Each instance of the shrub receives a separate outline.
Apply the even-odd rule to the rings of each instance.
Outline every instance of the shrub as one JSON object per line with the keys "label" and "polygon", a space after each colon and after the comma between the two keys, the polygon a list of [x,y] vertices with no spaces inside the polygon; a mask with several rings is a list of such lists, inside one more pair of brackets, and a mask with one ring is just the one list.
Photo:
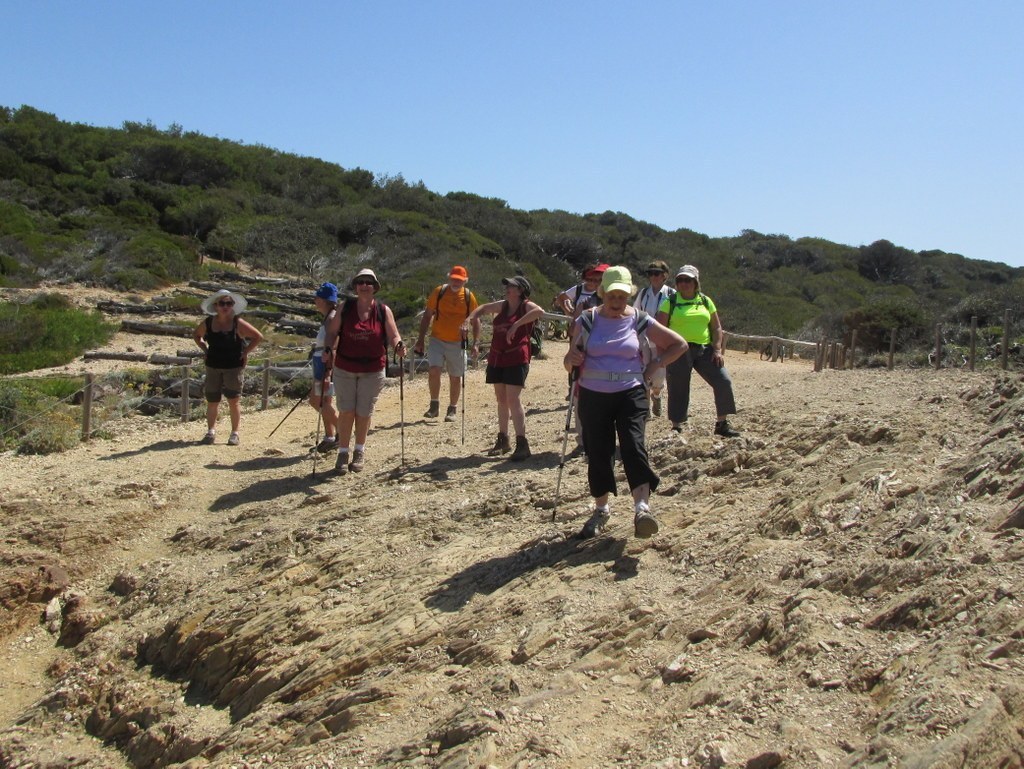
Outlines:
{"label": "shrub", "polygon": [[116,330],[116,326],[105,322],[99,312],[80,310],[71,306],[67,299],[58,294],[41,294],[28,303],[0,303],[0,357],[0,374],[9,374],[66,364],[83,353],[86,349],[106,343]]}

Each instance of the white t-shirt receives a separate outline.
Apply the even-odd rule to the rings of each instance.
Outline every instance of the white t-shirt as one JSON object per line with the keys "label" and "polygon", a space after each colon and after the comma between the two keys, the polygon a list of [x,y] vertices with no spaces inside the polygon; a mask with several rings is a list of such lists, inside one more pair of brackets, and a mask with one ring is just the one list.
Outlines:
{"label": "white t-shirt", "polygon": [[655,292],[651,286],[647,286],[639,291],[633,305],[634,308],[645,312],[653,318],[657,315],[658,309],[661,303],[676,292],[666,282],[659,291]]}

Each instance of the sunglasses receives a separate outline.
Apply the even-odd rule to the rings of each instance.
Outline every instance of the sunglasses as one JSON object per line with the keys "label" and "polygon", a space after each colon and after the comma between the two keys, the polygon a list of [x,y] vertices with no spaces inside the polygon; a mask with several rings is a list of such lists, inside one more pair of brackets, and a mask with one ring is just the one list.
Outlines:
{"label": "sunglasses", "polygon": [[227,307],[234,306],[235,302],[231,300],[221,300],[217,302],[218,307],[219,306]]}
{"label": "sunglasses", "polygon": [[359,286],[373,286],[376,284],[371,280],[363,279],[354,281],[354,285]]}
{"label": "sunglasses", "polygon": [[663,271],[657,270],[652,270],[654,271],[649,271],[646,273],[648,277],[659,276],[667,274]]}
{"label": "sunglasses", "polygon": [[676,282],[679,283],[683,282],[684,283],[690,283],[695,282],[695,278],[688,276],[680,276],[676,278]]}

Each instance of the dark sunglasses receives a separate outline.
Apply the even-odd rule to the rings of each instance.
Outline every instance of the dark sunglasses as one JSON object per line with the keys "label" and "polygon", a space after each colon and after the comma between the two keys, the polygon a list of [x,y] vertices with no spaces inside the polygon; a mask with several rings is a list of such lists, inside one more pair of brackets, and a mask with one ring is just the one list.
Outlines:
{"label": "dark sunglasses", "polygon": [[217,302],[217,306],[223,306],[227,307],[234,306],[235,302],[231,300],[221,300]]}
{"label": "dark sunglasses", "polygon": [[354,285],[358,286],[365,285],[373,286],[376,284],[372,280],[364,279],[354,281]]}
{"label": "dark sunglasses", "polygon": [[683,282],[688,283],[696,282],[694,278],[689,276],[680,276],[675,279],[677,283]]}
{"label": "dark sunglasses", "polygon": [[667,274],[663,271],[657,270],[651,270],[646,273],[648,277],[657,276]]}

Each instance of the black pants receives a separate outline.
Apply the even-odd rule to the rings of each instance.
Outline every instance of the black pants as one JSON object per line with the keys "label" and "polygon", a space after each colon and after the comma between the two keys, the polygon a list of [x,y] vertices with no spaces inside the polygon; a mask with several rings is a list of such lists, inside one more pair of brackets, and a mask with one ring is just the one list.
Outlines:
{"label": "black pants", "polygon": [[607,393],[597,392],[581,386],[579,390],[579,416],[588,463],[588,479],[590,494],[595,498],[608,494],[616,494],[614,461],[617,437],[620,453],[630,490],[649,482],[652,493],[657,487],[659,479],[650,466],[644,440],[645,426],[649,405],[645,388],[641,385],[625,392]]}
{"label": "black pants", "polygon": [[666,367],[668,402],[668,418],[672,423],[683,422],[688,418],[691,373],[694,369],[713,389],[717,418],[736,413],[736,409],[731,380],[724,366],[720,368],[712,361],[713,349],[710,345],[691,344],[688,352]]}

